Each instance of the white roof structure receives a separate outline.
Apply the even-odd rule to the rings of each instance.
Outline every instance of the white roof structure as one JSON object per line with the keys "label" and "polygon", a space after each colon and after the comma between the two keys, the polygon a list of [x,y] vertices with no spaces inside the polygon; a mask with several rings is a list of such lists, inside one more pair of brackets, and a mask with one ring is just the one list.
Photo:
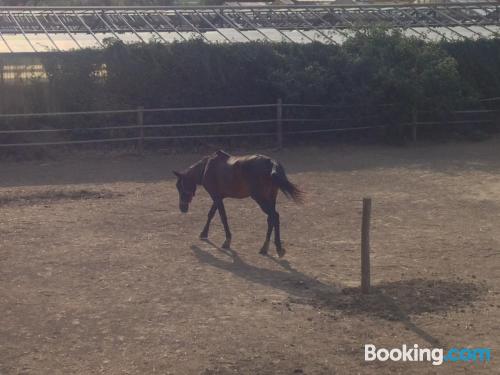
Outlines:
{"label": "white roof structure", "polygon": [[268,5],[256,4],[248,5],[241,3],[236,6],[135,7],[0,7],[0,53],[63,51],[82,48],[103,46],[107,38],[114,38],[127,42],[147,42],[153,39],[164,43],[198,38],[210,43],[225,43],[253,41],[257,40],[302,43],[317,41],[325,43],[340,44],[357,29],[373,25],[383,25],[389,28],[402,29],[405,33],[427,39],[463,39],[485,37],[497,37],[500,32],[500,6],[499,2],[491,3],[478,2],[470,3],[383,5]]}

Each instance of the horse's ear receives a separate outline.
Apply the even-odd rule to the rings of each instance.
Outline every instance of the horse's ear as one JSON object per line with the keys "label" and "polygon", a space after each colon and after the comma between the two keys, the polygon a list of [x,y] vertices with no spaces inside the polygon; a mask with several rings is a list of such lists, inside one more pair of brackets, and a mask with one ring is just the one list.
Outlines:
{"label": "horse's ear", "polygon": [[182,176],[181,173],[178,172],[174,170],[175,171],[172,171],[174,175],[178,177],[179,178],[183,177]]}

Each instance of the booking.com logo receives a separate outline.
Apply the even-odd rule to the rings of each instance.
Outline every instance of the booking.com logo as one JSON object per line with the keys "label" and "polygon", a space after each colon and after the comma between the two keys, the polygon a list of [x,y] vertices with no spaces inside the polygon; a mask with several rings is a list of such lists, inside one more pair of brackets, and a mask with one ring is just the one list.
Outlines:
{"label": "booking.com logo", "polygon": [[368,343],[365,347],[365,361],[387,361],[389,360],[397,362],[401,361],[406,362],[430,362],[434,365],[441,365],[446,362],[490,362],[491,358],[491,348],[451,348],[445,353],[444,349],[440,348],[420,348],[417,343],[412,346],[402,345],[401,349],[397,348],[390,349],[382,348],[377,349],[375,345]]}

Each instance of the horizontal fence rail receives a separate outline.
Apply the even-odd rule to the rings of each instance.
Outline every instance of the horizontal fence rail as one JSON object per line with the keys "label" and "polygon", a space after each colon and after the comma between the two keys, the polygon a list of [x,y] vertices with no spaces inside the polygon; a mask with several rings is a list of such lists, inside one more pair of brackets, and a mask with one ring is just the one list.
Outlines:
{"label": "horizontal fence rail", "polygon": [[[185,123],[167,124],[136,125],[110,126],[79,128],[49,129],[35,129],[13,130],[0,131],[0,134],[32,133],[57,132],[73,132],[76,130],[97,131],[102,130],[111,130],[151,128],[151,129],[158,128],[192,127],[209,126],[214,126],[219,125],[223,126],[230,125],[256,124],[273,123],[276,119],[270,119],[266,120],[254,120],[211,122]],[[312,119],[308,120],[306,119],[303,121],[322,121]]]}
{"label": "horizontal fence rail", "polygon": [[[499,123],[498,116],[484,118],[484,116],[500,113],[498,109],[455,110],[449,113],[449,118],[437,120],[425,117],[430,111],[415,112],[411,120],[395,124],[383,118],[391,110],[397,107],[393,104],[376,105],[376,113],[360,114],[355,106],[339,106],[315,104],[288,104],[278,99],[277,103],[245,105],[195,107],[145,108],[113,110],[40,113],[0,114],[0,148],[13,148],[97,144],[124,142],[135,142],[139,151],[143,151],[145,141],[223,139],[249,137],[263,137],[274,138],[278,148],[282,148],[284,136],[315,134],[346,133],[393,128],[411,128],[413,141],[417,136],[417,128],[443,124],[449,125],[488,124]],[[10,122],[17,120],[24,121],[35,118],[54,119],[81,116],[103,116],[134,115],[133,123],[112,125],[106,122],[101,126],[74,127],[46,125],[42,128],[31,128],[27,129],[15,127]],[[184,113],[190,116],[203,111],[210,111],[219,115],[231,112],[232,117],[239,116],[243,119],[236,120],[204,121],[180,121],[152,123],[143,121],[146,113],[150,115]],[[191,129],[192,134],[174,134],[164,133],[170,129]],[[258,113],[262,118],[244,118],[248,113],[236,113],[245,110],[255,115],[259,109],[268,112]],[[307,110],[324,111],[323,116],[315,116],[302,112]],[[67,137],[63,139],[44,140],[39,138],[50,135]],[[484,103],[500,102],[500,98],[488,98],[480,101]],[[243,130],[227,132],[227,130],[245,126]],[[9,129],[3,128],[5,120],[9,121]],[[28,141],[21,137],[30,135],[35,136]],[[157,133],[145,135],[146,131]],[[197,128],[208,130],[198,132]],[[463,116],[473,117],[464,119]]]}
{"label": "horizontal fence rail", "polygon": [[184,111],[218,110],[230,109],[253,108],[266,108],[275,107],[277,104],[259,104],[255,105],[225,106],[192,107],[157,108],[143,109],[134,109],[112,110],[90,111],[60,112],[27,113],[23,114],[0,114],[0,118],[30,117],[42,117],[65,116],[85,115],[108,114],[116,114],[137,113],[138,111],[149,112],[161,112]]}

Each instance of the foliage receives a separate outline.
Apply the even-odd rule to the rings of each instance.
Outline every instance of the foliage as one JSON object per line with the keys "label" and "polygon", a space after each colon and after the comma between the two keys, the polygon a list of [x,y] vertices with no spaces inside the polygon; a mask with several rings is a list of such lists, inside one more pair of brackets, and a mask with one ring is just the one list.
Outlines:
{"label": "foliage", "polygon": [[480,39],[478,40],[468,40],[442,43],[442,48],[457,61],[459,72],[462,78],[462,84],[465,89],[476,93],[483,98],[500,96],[500,39]]}
{"label": "foliage", "polygon": [[347,41],[344,47],[350,57],[350,76],[353,80],[350,85],[355,88],[354,93],[359,98],[368,97],[377,104],[388,103],[395,103],[401,110],[409,112],[413,109],[440,110],[448,110],[453,108],[463,95],[456,61],[435,43],[426,43],[416,38],[403,36],[399,31],[386,32],[380,29],[375,29],[364,32],[360,32],[354,37]]}
{"label": "foliage", "polygon": [[48,77],[50,93],[53,99],[51,111],[80,111],[89,110],[100,106],[102,95],[102,86],[99,81],[99,74],[103,65],[100,54],[89,50],[77,51],[67,54],[51,54],[43,55],[42,60],[44,67]]}
{"label": "foliage", "polygon": [[[145,107],[150,108],[272,103],[281,96],[285,102],[323,104],[347,108],[342,115],[361,115],[378,111],[393,123],[407,122],[414,109],[443,113],[452,109],[472,103],[479,97],[500,96],[500,40],[486,40],[446,43],[430,43],[406,36],[399,32],[380,29],[358,31],[342,45],[271,43],[207,44],[200,40],[165,44],[155,41],[145,44],[126,45],[119,41],[109,40],[103,50],[90,49],[64,53],[48,53],[43,55],[42,61],[48,76],[47,88],[43,89],[43,83],[39,82],[31,88],[26,87],[23,102],[23,111],[41,112],[40,103],[47,103],[46,111],[73,111]],[[205,114],[193,113],[189,115],[172,114],[168,121],[205,121]],[[391,110],[381,110],[381,105],[392,103]],[[36,97],[36,92],[44,92],[44,101]],[[229,119],[237,119],[237,113],[228,114]],[[324,116],[339,117],[338,111]],[[18,112],[5,107],[3,111]],[[8,88],[0,87],[4,94]],[[353,121],[346,126],[356,125]]]}
{"label": "foliage", "polygon": [[[395,103],[404,111],[414,108],[450,109],[465,96],[457,61],[437,44],[423,42],[417,39],[405,37],[400,33],[371,30],[358,33],[341,47],[313,43],[304,45],[256,43],[225,45],[209,45],[199,40],[167,45],[156,42],[146,44],[126,45],[118,41],[111,41],[104,51],[88,50],[48,56],[44,61],[52,90],[61,102],[61,107],[69,110],[68,106],[84,109],[97,104],[116,107],[144,105],[148,107],[251,103],[274,101],[279,96],[289,102],[357,105],[361,106]],[[98,72],[105,66],[105,77],[101,80]],[[96,96],[97,89],[106,93]]]}

